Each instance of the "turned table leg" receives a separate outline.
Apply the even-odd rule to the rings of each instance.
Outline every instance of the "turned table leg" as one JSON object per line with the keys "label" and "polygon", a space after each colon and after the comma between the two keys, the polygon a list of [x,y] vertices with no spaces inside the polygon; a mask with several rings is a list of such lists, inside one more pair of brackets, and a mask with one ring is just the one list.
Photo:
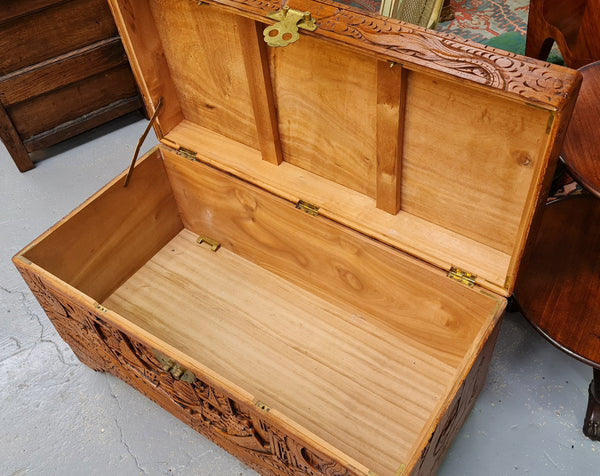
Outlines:
{"label": "turned table leg", "polygon": [[583,433],[589,438],[593,440],[600,440],[600,370],[594,367],[593,372],[593,379],[590,384],[587,410],[584,422]]}

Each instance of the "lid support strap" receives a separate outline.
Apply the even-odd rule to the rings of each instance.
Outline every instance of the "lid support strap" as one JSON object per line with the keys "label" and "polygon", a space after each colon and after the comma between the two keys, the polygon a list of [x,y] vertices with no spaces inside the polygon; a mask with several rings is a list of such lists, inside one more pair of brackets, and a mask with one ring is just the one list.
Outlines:
{"label": "lid support strap", "polygon": [[126,177],[123,186],[126,188],[130,180],[136,163],[142,146],[150,130],[156,121],[163,104],[163,98],[161,97],[158,101],[153,114],[150,120],[147,125],[145,130],[139,140]]}

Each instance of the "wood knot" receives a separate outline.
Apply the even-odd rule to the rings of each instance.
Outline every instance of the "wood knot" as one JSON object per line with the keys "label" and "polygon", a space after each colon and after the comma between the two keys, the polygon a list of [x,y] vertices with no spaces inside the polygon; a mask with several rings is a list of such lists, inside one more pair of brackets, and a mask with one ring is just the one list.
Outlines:
{"label": "wood knot", "polygon": [[530,167],[533,163],[533,161],[528,153],[521,151],[514,153],[514,157],[516,158],[516,162],[521,166],[526,167]]}

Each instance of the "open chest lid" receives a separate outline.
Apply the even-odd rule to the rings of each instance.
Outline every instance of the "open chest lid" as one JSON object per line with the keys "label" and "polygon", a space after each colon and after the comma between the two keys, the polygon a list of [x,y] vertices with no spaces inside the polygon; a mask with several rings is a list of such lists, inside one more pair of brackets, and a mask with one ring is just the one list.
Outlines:
{"label": "open chest lid", "polygon": [[214,166],[320,214],[446,270],[458,268],[454,278],[468,283],[474,282],[504,296],[510,295],[528,236],[546,196],[565,127],[569,119],[581,81],[577,71],[526,58],[323,0],[290,0],[284,5],[268,0],[109,0],[148,110],[152,113],[163,98],[155,128],[161,142],[189,157]]}

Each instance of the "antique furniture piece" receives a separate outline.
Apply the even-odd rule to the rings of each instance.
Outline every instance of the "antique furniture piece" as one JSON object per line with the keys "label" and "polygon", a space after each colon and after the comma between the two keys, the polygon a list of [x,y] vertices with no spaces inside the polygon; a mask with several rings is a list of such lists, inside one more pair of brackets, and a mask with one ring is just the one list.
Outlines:
{"label": "antique furniture piece", "polygon": [[523,252],[546,197],[562,139],[580,84],[579,73],[349,8],[326,0],[289,0],[286,5],[266,0],[110,0],[110,4],[148,109],[152,111],[160,144],[121,175],[13,259],[65,341],[90,368],[113,373],[263,474],[366,475],[433,474],[483,387],[506,299],[511,294]]}
{"label": "antique furniture piece", "polygon": [[588,407],[583,428],[585,435],[595,440],[600,440],[600,217],[600,136],[598,132],[598,119],[600,115],[600,103],[597,92],[600,87],[600,63],[594,63],[581,69],[584,79],[581,91],[564,144],[561,157],[570,173],[591,195],[562,200],[548,205],[544,213],[541,229],[530,255],[524,262],[515,292],[515,297],[524,314],[536,329],[557,347],[593,367],[593,379],[590,385]]}
{"label": "antique furniture piece", "polygon": [[115,25],[106,0],[4,0],[0,9],[0,47],[2,54],[0,61],[0,137],[21,172],[35,167],[28,153],[45,148],[124,114],[140,108],[142,103]]}
{"label": "antique furniture piece", "polygon": [[579,69],[584,79],[581,90],[565,140],[561,153],[561,158],[572,176],[590,193],[600,198],[600,130],[599,126],[600,110],[600,61],[599,61]]}
{"label": "antique furniture piece", "polygon": [[546,60],[554,42],[556,42],[567,66],[578,68],[594,61],[600,60],[600,0],[531,0],[528,21],[526,40],[526,55],[536,58]]}

